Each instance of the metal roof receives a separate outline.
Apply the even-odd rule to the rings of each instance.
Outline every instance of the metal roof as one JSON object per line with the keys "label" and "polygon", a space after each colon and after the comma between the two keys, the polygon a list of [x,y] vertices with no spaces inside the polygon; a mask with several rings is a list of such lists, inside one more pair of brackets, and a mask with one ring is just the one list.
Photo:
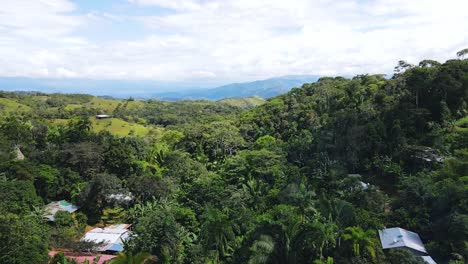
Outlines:
{"label": "metal roof", "polygon": [[99,251],[116,251],[118,252],[123,251],[122,241],[128,238],[129,234],[129,230],[127,229],[131,226],[128,224],[120,224],[118,225],[113,225],[103,228],[95,228],[86,233],[82,240],[85,241],[93,241],[97,243],[103,242],[105,244],[95,250]]}
{"label": "metal roof", "polygon": [[389,228],[387,229],[379,230],[379,235],[382,246],[383,249],[404,247],[412,249],[423,253],[427,253],[427,252],[418,234],[401,228]]}
{"label": "metal roof", "polygon": [[422,257],[425,262],[425,263],[432,264],[438,264],[431,258],[433,257],[427,256],[422,256]]}
{"label": "metal roof", "polygon": [[65,211],[69,213],[72,213],[79,209],[79,207],[72,204],[64,200],[60,200],[62,201],[55,201],[50,203],[45,206],[45,211],[44,217],[50,220],[50,221],[54,221],[55,219],[55,214],[59,211]]}

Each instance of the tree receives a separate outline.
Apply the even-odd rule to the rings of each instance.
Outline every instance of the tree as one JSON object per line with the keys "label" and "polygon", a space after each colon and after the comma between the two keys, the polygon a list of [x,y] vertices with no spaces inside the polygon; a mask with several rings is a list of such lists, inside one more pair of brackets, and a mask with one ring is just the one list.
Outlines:
{"label": "tree", "polygon": [[252,252],[252,254],[250,258],[248,263],[251,264],[267,264],[273,252],[275,247],[275,242],[274,242],[272,237],[268,235],[261,235],[258,240],[255,241],[250,249]]}
{"label": "tree", "polygon": [[394,68],[394,70],[396,74],[400,74],[409,69],[410,69],[415,66],[403,60],[401,60],[397,63],[399,64]]}
{"label": "tree", "polygon": [[222,212],[214,208],[206,208],[202,216],[201,235],[200,239],[202,244],[204,248],[207,253],[214,251],[215,253],[215,263],[218,263],[220,258],[223,258],[229,256],[233,253],[235,242],[236,235],[235,234],[235,227],[234,223],[230,220],[229,216]]}
{"label": "tree", "polygon": [[416,255],[412,252],[408,250],[404,249],[391,249],[387,251],[386,258],[390,264],[424,264],[425,262],[421,257]]}
{"label": "tree", "polygon": [[42,202],[36,193],[33,183],[29,181],[15,180],[10,180],[4,181],[0,180],[0,212],[5,213],[12,213],[17,215],[21,215],[26,213],[30,211],[34,206],[41,206]]}
{"label": "tree", "polygon": [[458,56],[461,60],[462,59],[464,58],[467,53],[468,55],[468,48],[464,49],[463,49],[457,52],[457,58]]}
{"label": "tree", "polygon": [[350,241],[352,244],[354,256],[359,256],[365,252],[369,254],[372,258],[376,258],[376,250],[375,231],[369,230],[364,231],[361,227],[349,227],[345,229],[345,234],[342,236],[345,241]]}
{"label": "tree", "polygon": [[244,144],[244,139],[240,136],[238,128],[228,121],[216,121],[206,126],[205,131],[203,135],[204,146],[207,151],[204,152],[209,155],[213,160],[223,160],[226,156],[230,156],[237,152]]}
{"label": "tree", "polygon": [[6,118],[0,124],[0,130],[7,138],[13,142],[13,144],[20,145],[22,144],[27,145],[32,143],[32,127],[30,123],[17,116],[11,116]]}
{"label": "tree", "polygon": [[81,118],[76,118],[69,121],[67,129],[65,133],[67,138],[69,142],[79,142],[87,140],[91,134],[92,124],[88,117],[79,117]]}
{"label": "tree", "polygon": [[40,222],[31,215],[18,215],[7,213],[0,215],[0,263],[11,264],[34,263],[42,264],[48,262],[48,256],[49,232],[47,227],[44,222]]}
{"label": "tree", "polygon": [[132,237],[128,242],[126,249],[134,254],[141,252],[148,252],[153,255],[157,256],[161,263],[180,263],[182,257],[185,253],[185,248],[186,230],[177,222],[174,209],[175,205],[166,202],[152,204],[143,211],[137,219]]}
{"label": "tree", "polygon": [[125,252],[119,252],[117,257],[109,261],[109,264],[146,264],[157,263],[158,260],[157,257],[150,255],[152,254],[141,252],[134,255],[130,252],[123,251]]}
{"label": "tree", "polygon": [[103,154],[105,167],[107,168],[108,172],[118,175],[122,177],[126,177],[130,176],[130,174],[134,172],[134,167],[135,161],[134,152],[130,145],[126,143],[119,139],[113,139],[107,150]]}

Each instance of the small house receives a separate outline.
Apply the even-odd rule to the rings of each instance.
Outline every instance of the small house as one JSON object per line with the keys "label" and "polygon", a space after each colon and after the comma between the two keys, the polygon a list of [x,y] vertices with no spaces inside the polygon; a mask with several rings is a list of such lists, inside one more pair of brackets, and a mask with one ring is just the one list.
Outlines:
{"label": "small house", "polygon": [[64,200],[60,200],[62,201],[55,201],[50,203],[45,206],[45,212],[44,217],[48,219],[50,221],[55,221],[55,214],[59,211],[65,211],[69,213],[73,213],[79,209],[79,207],[68,202]]}
{"label": "small house", "polygon": [[409,250],[418,256],[422,257],[426,263],[435,264],[437,263],[429,256],[427,256],[427,251],[421,239],[418,234],[401,228],[395,227],[397,228],[389,228],[378,231],[380,240],[382,245],[382,249],[399,248],[404,248]]}
{"label": "small house", "polygon": [[117,225],[113,225],[102,228],[95,228],[86,233],[84,237],[80,240],[85,241],[91,241],[97,243],[103,243],[103,245],[96,248],[97,251],[102,252],[120,252],[124,250],[123,246],[123,242],[129,237],[130,233],[129,229],[130,225],[128,224],[119,224]]}
{"label": "small house", "polygon": [[97,120],[98,119],[106,119],[110,118],[110,115],[100,114],[95,116]]}

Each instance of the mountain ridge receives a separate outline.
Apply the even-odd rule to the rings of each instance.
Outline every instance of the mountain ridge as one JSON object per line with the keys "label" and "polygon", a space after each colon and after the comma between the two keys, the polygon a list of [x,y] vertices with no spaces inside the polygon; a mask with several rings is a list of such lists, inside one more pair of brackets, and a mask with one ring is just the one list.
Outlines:
{"label": "mountain ridge", "polygon": [[316,75],[289,75],[248,82],[240,82],[227,84],[210,88],[205,88],[193,87],[185,83],[167,83],[155,81],[141,80],[102,80],[80,79],[40,79],[20,77],[0,77],[0,90],[9,91],[34,91],[48,93],[81,93],[90,94],[96,96],[111,96],[115,98],[127,98],[131,97],[135,98],[148,99],[155,98],[168,101],[191,100],[205,99],[214,101],[231,98],[241,98],[257,96],[267,99],[289,91],[292,88],[300,86],[305,83],[316,82],[320,77]]}

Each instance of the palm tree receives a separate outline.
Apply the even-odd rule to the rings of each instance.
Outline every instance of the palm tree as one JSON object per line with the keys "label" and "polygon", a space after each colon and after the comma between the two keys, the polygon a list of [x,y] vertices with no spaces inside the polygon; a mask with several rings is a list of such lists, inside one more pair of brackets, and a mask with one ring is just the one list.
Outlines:
{"label": "palm tree", "polygon": [[110,260],[109,264],[147,264],[156,263],[158,260],[158,258],[148,253],[141,252],[134,255],[130,252],[119,252],[117,257],[111,260]]}
{"label": "palm tree", "polygon": [[335,223],[331,222],[327,222],[323,223],[319,221],[315,221],[312,225],[312,231],[314,235],[314,246],[318,251],[319,258],[323,258],[323,251],[331,246],[334,247],[336,244],[336,239],[338,231],[338,227]]}
{"label": "palm tree", "polygon": [[345,229],[345,232],[342,237],[346,241],[351,241],[353,248],[353,252],[355,256],[360,256],[361,252],[361,247],[370,254],[372,258],[376,258],[375,243],[375,232],[372,230],[368,230],[364,231],[362,228],[355,226],[357,227],[349,227]]}
{"label": "palm tree", "polygon": [[234,245],[236,236],[234,229],[234,225],[229,219],[228,215],[216,209],[212,208],[207,208],[202,216],[204,219],[203,223],[201,227],[201,240],[207,252],[214,251],[215,264],[219,262],[219,257],[230,256],[233,250],[232,245]]}
{"label": "palm tree", "polygon": [[252,255],[249,261],[250,264],[273,263],[291,264],[300,262],[314,253],[322,259],[324,249],[336,244],[336,234],[337,226],[332,223],[323,223],[316,221],[311,224],[304,223],[299,218],[298,221],[287,226],[279,226],[268,228],[272,230],[280,230],[279,233],[268,235],[260,235],[259,239],[254,242],[251,248]]}
{"label": "palm tree", "polygon": [[274,242],[272,237],[268,235],[261,235],[258,240],[255,241],[250,249],[251,249],[252,253],[252,257],[250,259],[248,263],[251,264],[263,264],[267,263],[274,250],[275,246],[275,242]]}

